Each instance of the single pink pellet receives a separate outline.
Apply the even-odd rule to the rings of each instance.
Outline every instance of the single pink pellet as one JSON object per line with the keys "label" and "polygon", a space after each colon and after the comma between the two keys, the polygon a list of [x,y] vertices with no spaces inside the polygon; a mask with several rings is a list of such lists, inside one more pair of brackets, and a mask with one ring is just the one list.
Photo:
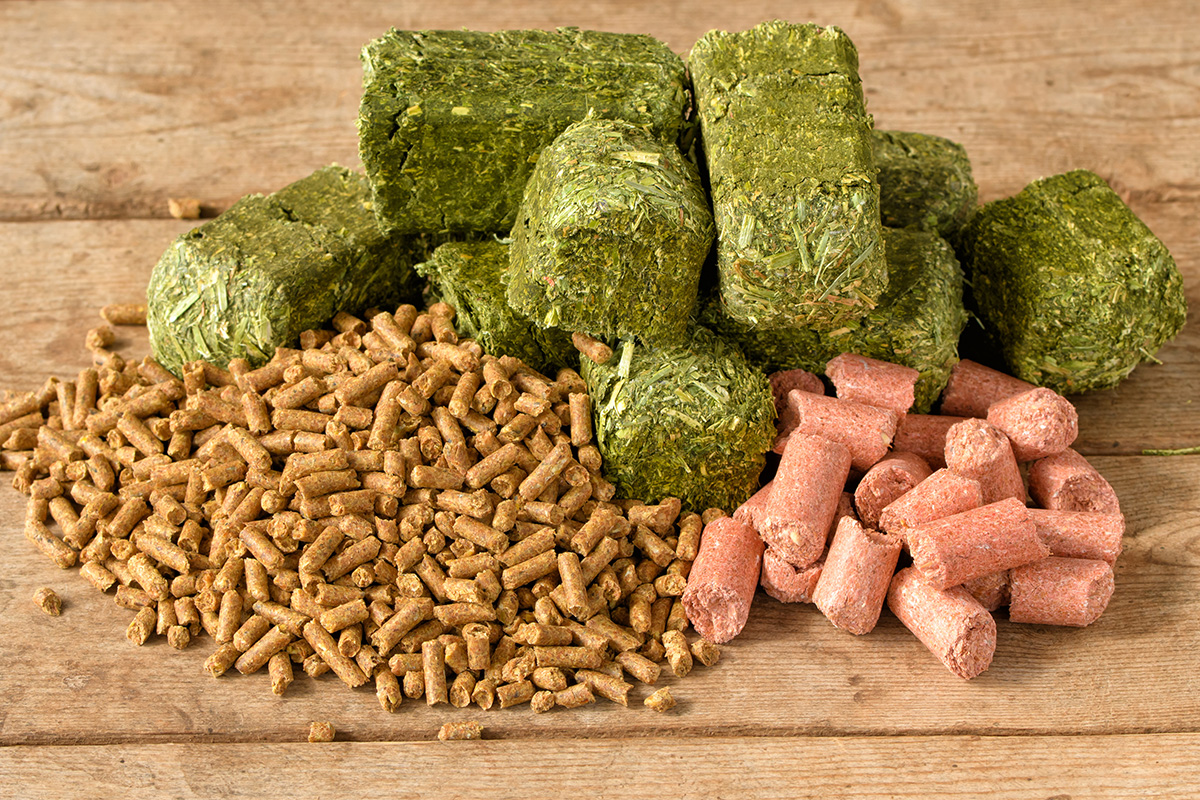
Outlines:
{"label": "single pink pellet", "polygon": [[990,573],[1019,566],[1044,558],[1050,554],[1049,548],[1040,539],[1024,505],[1019,501],[1010,498],[928,523],[907,530],[905,535],[914,566],[930,584],[938,588],[947,588]]}
{"label": "single pink pellet", "polygon": [[947,384],[943,392],[940,414],[985,418],[989,408],[993,403],[1035,388],[1033,384],[967,359],[962,359],[952,368]]}
{"label": "single pink pellet", "polygon": [[985,608],[990,612],[1008,604],[1010,595],[1010,570],[1005,570],[975,578],[965,582],[962,586]]}
{"label": "single pink pellet", "polygon": [[837,511],[843,488],[849,473],[851,460],[850,451],[843,445],[822,437],[796,431],[789,439],[779,464],[765,508],[756,516],[759,532],[766,543],[775,548],[778,554],[794,566],[803,567],[815,562],[823,552],[831,523]]}
{"label": "single pink pellet", "polygon": [[1009,497],[1025,502],[1026,492],[1022,476],[1010,442],[1005,434],[984,420],[972,418],[952,426],[946,436],[945,460],[948,468],[959,474],[979,481],[983,494],[984,504],[993,503]]}
{"label": "single pink pellet", "polygon": [[855,507],[859,517],[867,527],[877,528],[880,514],[884,508],[915,487],[931,475],[931,470],[926,461],[916,454],[904,452],[894,452],[873,466],[861,479],[854,493]]}
{"label": "single pink pellet", "polygon": [[879,526],[882,530],[899,535],[909,528],[983,506],[982,492],[979,482],[973,479],[964,477],[947,469],[940,469],[916,487],[884,508],[880,515]]}
{"label": "single pink pellet", "polygon": [[1043,508],[1052,510],[1120,513],[1120,507],[1116,493],[1108,482],[1081,454],[1069,447],[1059,453],[1033,461],[1029,467],[1029,489],[1034,502]]}
{"label": "single pink pellet", "polygon": [[824,564],[824,557],[806,567],[800,568],[794,567],[771,547],[767,547],[763,555],[763,560],[760,584],[768,595],[782,603],[812,603],[813,593],[821,574]]}
{"label": "single pink pellet", "polygon": [[864,471],[886,455],[895,433],[898,418],[894,411],[794,390],[788,394],[788,402],[796,417],[794,432],[820,436],[839,443],[849,448],[854,468]]}
{"label": "single pink pellet", "polygon": [[915,414],[908,414],[899,420],[893,442],[893,450],[898,451],[911,452],[921,456],[935,469],[946,466],[944,458],[946,435],[949,429],[956,423],[964,421],[967,417]]}
{"label": "single pink pellet", "polygon": [[827,553],[824,565],[813,596],[813,602],[834,626],[857,635],[869,633],[876,626],[901,550],[901,541],[896,537],[864,527],[850,516],[840,522]]}
{"label": "single pink pellet", "polygon": [[990,613],[961,586],[939,589],[925,582],[915,568],[907,568],[896,573],[891,582],[887,597],[888,606],[898,619],[953,673],[965,679],[973,678],[987,669],[993,659],[996,643],[996,624]]}
{"label": "single pink pellet", "polygon": [[1047,545],[1052,555],[1077,559],[1101,560],[1111,564],[1115,563],[1122,550],[1122,541],[1125,530],[1125,519],[1123,514],[1050,510],[1030,508],[1028,512],[1040,539]]}
{"label": "single pink pellet", "polygon": [[915,386],[920,376],[919,371],[910,367],[850,353],[844,353],[827,362],[825,372],[834,385],[838,398],[894,411],[898,417],[903,417],[913,405],[915,397]]}
{"label": "single pink pellet", "polygon": [[1047,388],[1039,387],[994,403],[988,410],[987,421],[1006,434],[1012,443],[1013,451],[1018,461],[1029,461],[1062,453],[1078,436],[1078,415],[1073,405],[1061,395]]}
{"label": "single pink pellet", "polygon": [[774,372],[768,376],[775,404],[777,418],[776,423],[777,433],[780,440],[785,439],[795,427],[796,421],[795,414],[787,402],[787,394],[794,389],[820,395],[825,395],[825,385],[818,376],[806,370],[798,369]]}
{"label": "single pink pellet", "polygon": [[761,528],[760,517],[766,507],[774,482],[770,481],[761,488],[734,510],[732,515],[734,519],[749,525],[757,529]]}
{"label": "single pink pellet", "polygon": [[1052,556],[1012,570],[1009,618],[1012,622],[1082,627],[1090,624],[1100,617],[1105,610],[1114,591],[1114,576],[1111,565],[1104,561],[1066,558]]}
{"label": "single pink pellet", "polygon": [[764,544],[753,527],[729,517],[721,517],[709,523],[703,531],[698,555],[690,572],[682,600],[689,621],[701,635],[712,642],[723,643],[735,637],[744,627],[758,583]]}

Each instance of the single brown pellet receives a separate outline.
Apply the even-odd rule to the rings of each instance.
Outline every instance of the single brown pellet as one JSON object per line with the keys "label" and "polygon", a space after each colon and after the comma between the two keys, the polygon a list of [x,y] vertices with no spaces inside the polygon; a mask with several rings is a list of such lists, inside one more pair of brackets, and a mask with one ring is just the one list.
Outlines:
{"label": "single brown pellet", "polygon": [[96,588],[105,593],[117,580],[115,575],[104,567],[101,563],[93,561],[87,561],[81,567],[80,574],[90,583]]}
{"label": "single brown pellet", "polygon": [[699,639],[692,643],[690,650],[694,659],[706,667],[715,665],[718,661],[720,656],[720,650],[717,645],[704,639]]}
{"label": "single brown pellet", "polygon": [[157,614],[153,606],[147,606],[140,609],[127,628],[126,636],[130,641],[139,646],[143,645],[155,634],[157,619]]}
{"label": "single brown pellet", "polygon": [[62,608],[62,603],[61,599],[54,590],[48,587],[41,587],[35,591],[33,598],[33,602],[45,613],[50,616],[60,616]]}
{"label": "single brown pellet", "polygon": [[663,687],[650,695],[643,701],[646,706],[660,713],[664,713],[674,708],[677,703],[671,692],[669,687]]}
{"label": "single brown pellet", "polygon": [[445,646],[437,640],[430,640],[422,643],[421,647],[426,704],[430,706],[448,702],[448,691],[446,683]]}
{"label": "single brown pellet", "polygon": [[530,702],[535,692],[532,682],[528,680],[521,680],[514,683],[510,683],[497,687],[495,691],[501,708],[506,708]]}
{"label": "single brown pellet", "polygon": [[555,693],[547,690],[534,691],[534,693],[530,700],[530,706],[535,713],[544,713],[553,709],[556,706]]}
{"label": "single brown pellet", "polygon": [[315,721],[310,724],[308,736],[308,743],[325,743],[334,742],[336,731],[332,723],[325,721]]}
{"label": "single brown pellet", "polygon": [[294,680],[294,674],[291,657],[284,650],[272,655],[268,661],[268,672],[270,677],[272,693],[281,697]]}
{"label": "single brown pellet", "polygon": [[666,657],[673,673],[678,677],[684,677],[692,670],[693,660],[685,636],[681,631],[669,630],[664,632],[661,638],[666,652]]}
{"label": "single brown pellet", "polygon": [[[443,724],[438,732],[437,737],[440,741],[477,740],[483,738],[484,725],[476,721],[467,722],[451,722]],[[487,706],[490,707],[490,701]]]}
{"label": "single brown pellet", "polygon": [[240,651],[230,643],[218,647],[205,661],[204,670],[215,678],[220,677],[230,669],[241,655]]}

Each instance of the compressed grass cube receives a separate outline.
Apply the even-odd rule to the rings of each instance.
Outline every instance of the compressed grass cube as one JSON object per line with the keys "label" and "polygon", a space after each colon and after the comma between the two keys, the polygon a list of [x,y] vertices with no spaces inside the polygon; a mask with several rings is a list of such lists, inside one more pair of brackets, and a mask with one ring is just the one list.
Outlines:
{"label": "compressed grass cube", "polygon": [[461,336],[474,338],[489,354],[515,356],[534,369],[552,374],[558,367],[578,367],[579,358],[568,333],[559,329],[541,329],[524,316],[510,308],[505,297],[506,276],[509,270],[509,243],[494,241],[450,242],[438,247],[427,261],[415,265],[417,272],[428,279],[433,294],[456,308],[455,325]]}
{"label": "compressed grass cube", "polygon": [[935,232],[952,242],[977,202],[978,190],[973,178],[969,159],[962,145],[945,138],[912,132],[874,130],[872,134],[874,159],[879,172],[881,220],[885,226],[899,228],[910,227]]}
{"label": "compressed grass cube", "polygon": [[381,234],[370,209],[370,192],[363,175],[331,165],[269,196],[246,195],[222,215],[180,236],[165,252],[153,270],[147,290],[147,320],[154,357],[177,375],[183,364],[200,358],[222,366],[238,356],[257,366],[272,357],[277,346],[294,344],[301,331],[324,324],[339,310],[354,312],[371,305],[387,306],[420,297],[420,282],[412,268],[414,240]]}
{"label": "compressed grass cube", "polygon": [[986,204],[967,222],[959,242],[974,301],[988,337],[1002,354],[1012,375],[1065,394],[1115,387],[1142,361],[1152,361],[1159,346],[1177,334],[1185,322],[1187,310],[1181,275],[1166,247],[1099,176],[1083,169],[1034,181],[1016,196]]}
{"label": "compressed grass cube", "polygon": [[872,152],[870,115],[866,114],[854,46],[840,29],[772,21],[738,34],[712,30],[697,42],[689,56],[717,227],[719,288],[727,315],[748,325],[836,328],[865,315],[876,305],[887,286],[887,267],[880,235],[879,189]]}
{"label": "compressed grass cube", "polygon": [[646,343],[663,344],[681,342],[687,337],[694,313],[701,268],[713,241],[713,219],[696,169],[674,145],[663,146],[629,123],[590,119],[572,125],[540,154],[537,167],[527,186],[513,237],[507,295],[510,306],[543,327],[559,327],[605,339],[633,336]]}
{"label": "compressed grass cube", "polygon": [[716,297],[703,307],[699,320],[740,346],[752,363],[766,371],[800,368],[820,373],[828,360],[846,351],[912,367],[921,373],[915,389],[914,411],[927,412],[941,392],[957,359],[957,343],[967,319],[963,304],[962,273],[951,246],[936,234],[912,230],[884,229],[889,268],[890,286],[878,305],[865,319],[828,333],[805,329],[771,329],[750,327],[723,314]]}
{"label": "compressed grass cube", "polygon": [[378,224],[385,230],[412,233],[488,231],[506,233],[512,228],[525,184],[541,150],[572,123],[589,115],[626,120],[665,142],[677,142],[685,128],[684,114],[690,103],[683,61],[663,43],[649,36],[563,29],[556,31],[391,31],[363,47],[364,85],[359,120],[360,154],[372,187]]}
{"label": "compressed grass cube", "polygon": [[626,339],[615,357],[602,366],[581,358],[582,372],[592,398],[597,442],[603,457],[604,473],[624,497],[654,502],[672,495],[694,510],[717,507],[729,510],[743,503],[758,487],[758,479],[775,436],[773,398],[765,375],[749,365],[740,351],[705,328],[695,326],[685,344],[650,349]]}

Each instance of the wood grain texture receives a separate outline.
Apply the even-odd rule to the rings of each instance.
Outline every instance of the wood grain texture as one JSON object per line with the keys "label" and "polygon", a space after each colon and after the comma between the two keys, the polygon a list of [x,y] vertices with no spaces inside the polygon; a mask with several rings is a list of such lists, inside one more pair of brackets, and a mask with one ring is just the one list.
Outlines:
{"label": "wood grain texture", "polygon": [[1023,800],[1194,797],[1200,790],[1200,737],[1193,735],[1032,737],[709,738],[613,739],[567,751],[551,742],[484,741],[181,746],[173,745],[55,748],[14,747],[0,750],[0,778],[18,800],[179,798],[330,797],[393,796],[538,800],[568,797],[665,797],[686,800],[822,800],[846,796],[862,800],[942,800],[989,797]]}
{"label": "wood grain texture", "polygon": [[248,191],[270,192],[328,162],[358,163],[354,123],[361,80],[360,47],[389,28],[499,28],[575,26],[655,34],[683,54],[710,28],[743,29],[773,17],[841,25],[857,43],[869,107],[879,127],[918,130],[959,139],[970,152],[985,200],[1013,192],[1035,177],[1079,167],[1094,169],[1130,198],[1139,214],[1154,204],[1200,199],[1200,148],[1196,147],[1200,81],[1194,54],[1200,46],[1192,2],[1157,2],[1132,17],[1128,5],[1026,0],[1000,4],[946,5],[907,0],[867,0],[851,4],[829,0],[797,5],[781,0],[690,0],[648,4],[609,0],[588,3],[372,2],[262,4],[229,0],[202,3],[11,0],[0,4],[0,111],[0,218],[165,216],[167,196],[196,196],[220,210]]}
{"label": "wood grain texture", "polygon": [[[138,649],[123,638],[133,613],[119,608],[71,571],[61,571],[24,541],[19,532],[20,497],[10,489],[0,490],[0,540],[9,544],[0,577],[0,698],[0,745],[84,743],[297,741],[313,719],[329,719],[351,741],[421,739],[447,721],[483,717],[493,737],[518,739],[706,735],[732,736],[1200,732],[1200,677],[1195,656],[1200,627],[1200,458],[1104,457],[1095,462],[1117,490],[1130,523],[1124,551],[1116,567],[1117,590],[1104,617],[1085,630],[1013,624],[1000,617],[996,657],[990,670],[968,683],[952,675],[887,611],[875,632],[859,638],[836,630],[810,605],[785,606],[759,593],[745,632],[723,650],[722,660],[712,668],[697,667],[686,679],[663,678],[681,702],[676,713],[660,716],[640,707],[648,687],[636,687],[628,710],[606,702],[577,710],[535,714],[527,707],[483,713],[408,701],[393,715],[381,711],[370,688],[350,692],[330,674],[315,681],[302,675],[282,699],[271,695],[265,674],[210,679],[200,668],[213,645],[207,637],[180,654],[160,639]],[[47,618],[29,599],[42,584],[53,587],[65,601],[62,617]]]}

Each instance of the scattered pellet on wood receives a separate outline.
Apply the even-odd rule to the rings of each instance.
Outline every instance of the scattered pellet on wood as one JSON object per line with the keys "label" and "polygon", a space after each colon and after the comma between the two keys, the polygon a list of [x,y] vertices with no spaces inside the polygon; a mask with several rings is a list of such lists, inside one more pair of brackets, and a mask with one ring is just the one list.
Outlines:
{"label": "scattered pellet on wood", "polygon": [[334,725],[327,721],[315,721],[310,724],[308,739],[309,743],[322,743],[333,742],[335,738],[336,732]]}
{"label": "scattered pellet on wood", "polygon": [[437,737],[440,741],[453,741],[482,739],[484,727],[482,723],[475,721],[466,721],[464,722],[449,722],[442,725],[438,732]]}
{"label": "scattered pellet on wood", "polygon": [[672,709],[676,706],[676,701],[671,692],[669,687],[664,687],[657,690],[645,698],[644,705],[660,713],[664,713]]}
{"label": "scattered pellet on wood", "polygon": [[103,306],[100,311],[102,318],[111,325],[121,325],[142,326],[146,325],[147,306],[143,304],[131,303],[116,303]]}
{"label": "scattered pellet on wood", "polygon": [[60,616],[62,608],[62,601],[58,594],[52,589],[48,587],[41,587],[33,594],[33,602],[45,613],[50,616]]}
{"label": "scattered pellet on wood", "polygon": [[199,199],[192,197],[176,198],[172,197],[168,199],[168,211],[171,217],[182,220],[190,220],[199,219],[201,214],[201,203]]}

